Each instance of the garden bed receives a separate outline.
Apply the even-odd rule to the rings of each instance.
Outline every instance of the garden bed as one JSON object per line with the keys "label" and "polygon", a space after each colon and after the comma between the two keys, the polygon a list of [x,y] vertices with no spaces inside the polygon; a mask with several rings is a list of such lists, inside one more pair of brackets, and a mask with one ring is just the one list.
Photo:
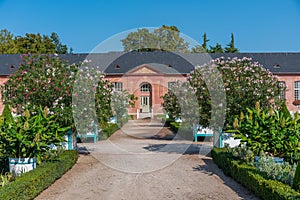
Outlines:
{"label": "garden bed", "polygon": [[243,185],[251,190],[259,197],[263,199],[270,200],[296,199],[300,199],[300,193],[291,188],[290,186],[278,181],[272,180],[265,177],[263,173],[261,173],[258,169],[253,166],[250,166],[238,160],[235,160],[231,154],[224,149],[215,148],[211,150],[211,155],[214,161],[223,171],[226,175],[230,176]]}
{"label": "garden bed", "polygon": [[1,188],[0,189],[0,200],[12,199],[10,200],[17,199],[33,199],[40,193],[58,179],[72,167],[76,162],[78,158],[78,153],[75,149],[70,151],[64,151],[55,159],[51,161],[44,163],[40,165],[34,170],[26,173],[17,178],[16,180]]}

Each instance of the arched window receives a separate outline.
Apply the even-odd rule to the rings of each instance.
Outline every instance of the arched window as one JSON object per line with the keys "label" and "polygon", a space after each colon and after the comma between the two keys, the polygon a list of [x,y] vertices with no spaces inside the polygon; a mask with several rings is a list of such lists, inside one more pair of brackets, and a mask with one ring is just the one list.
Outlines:
{"label": "arched window", "polygon": [[144,83],[146,84],[142,84],[140,88],[140,91],[143,92],[150,92],[150,84]]}

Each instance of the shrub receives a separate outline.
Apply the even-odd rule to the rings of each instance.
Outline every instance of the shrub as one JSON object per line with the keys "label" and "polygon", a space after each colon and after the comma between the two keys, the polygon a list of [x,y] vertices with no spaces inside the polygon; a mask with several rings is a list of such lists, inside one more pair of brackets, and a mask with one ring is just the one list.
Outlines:
{"label": "shrub", "polygon": [[300,199],[300,194],[289,186],[281,182],[275,180],[271,180],[265,177],[264,173],[258,171],[258,169],[253,166],[250,166],[240,161],[234,159],[231,153],[230,153],[225,149],[214,148],[211,152],[211,155],[215,163],[223,170],[225,174],[230,176],[251,190],[259,197],[263,199],[270,200],[296,199]]}
{"label": "shrub", "polygon": [[58,123],[55,120],[55,115],[48,115],[48,109],[46,108],[43,110],[41,107],[35,111],[33,116],[27,109],[23,115],[18,117],[12,122],[6,121],[0,126],[0,153],[14,158],[32,158],[34,157],[38,159],[38,163],[40,163],[43,155],[49,151],[51,147],[49,146],[52,144],[60,146],[61,142],[64,142],[64,136],[69,127],[60,127]]}
{"label": "shrub", "polygon": [[72,124],[72,111],[71,113],[72,105],[72,91],[74,83],[75,75],[79,67],[75,65],[69,65],[56,56],[49,55],[25,54],[21,56],[22,61],[17,71],[7,81],[2,89],[2,94],[4,103],[10,105],[19,114],[23,113],[26,109],[32,110],[39,106],[48,107],[50,111],[56,114],[60,125],[65,126]]}
{"label": "shrub", "polygon": [[256,161],[255,165],[261,172],[265,172],[267,177],[273,179],[273,180],[277,180],[289,185],[292,186],[295,173],[296,169],[296,165],[295,164],[291,165],[287,162],[281,163],[276,163],[274,162],[274,158],[269,156],[265,156],[261,155],[257,162]]}
{"label": "shrub", "polygon": [[[253,62],[250,58],[225,58],[221,57],[214,60],[208,64],[195,69],[190,75],[188,79],[191,86],[197,90],[196,95],[198,99],[198,108],[200,115],[199,123],[204,126],[208,126],[211,122],[211,118],[219,116],[211,116],[213,106],[217,106],[220,112],[215,114],[222,116],[225,107],[221,104],[227,103],[225,128],[228,124],[232,124],[235,116],[237,116],[247,108],[254,107],[256,101],[260,102],[263,109],[280,106],[279,95],[282,87],[280,85],[277,78],[269,71],[257,62]],[[182,99],[183,95],[174,95],[174,92],[170,91],[163,97],[164,101],[163,106],[169,115],[173,117],[180,117],[180,113],[183,112],[178,105],[180,105],[180,99]],[[211,92],[215,92],[221,88],[226,91],[226,102],[215,100],[216,105],[212,105],[212,96]],[[223,83],[218,82],[219,77],[215,77],[220,72]],[[216,65],[219,72],[215,73],[213,66]],[[209,91],[209,87],[213,87],[212,91]]]}
{"label": "shrub", "polygon": [[254,153],[252,152],[250,148],[243,145],[243,146],[234,147],[234,148],[227,147],[229,152],[236,158],[240,159],[246,162],[246,163],[253,164],[254,157]]}
{"label": "shrub", "polygon": [[14,119],[10,110],[9,105],[5,104],[2,114],[3,120],[4,120],[8,123],[11,123],[15,120]]}
{"label": "shrub", "polygon": [[23,174],[14,181],[8,184],[4,187],[0,189],[0,199],[5,200],[33,199],[40,193],[45,189],[51,185],[54,181],[62,176],[66,172],[76,163],[78,156],[78,152],[74,150],[70,151],[64,151],[57,159],[50,162],[47,162],[40,165],[35,169],[27,173]]}
{"label": "shrub", "polygon": [[300,118],[298,114],[295,114],[294,118],[287,116],[284,112],[275,110],[261,110],[258,102],[255,109],[247,109],[247,115],[242,113],[239,119],[236,118],[233,124],[234,130],[230,130],[234,133],[234,138],[241,139],[241,143],[245,143],[247,147],[248,147],[257,155],[261,152],[265,152],[272,156],[284,157],[284,158],[292,163],[297,160],[289,160],[292,158],[292,154],[295,154],[299,149],[298,144],[300,137]]}
{"label": "shrub", "polygon": [[114,133],[118,130],[119,130],[119,126],[116,124],[108,124],[108,126],[101,131],[103,132],[102,135],[106,140],[108,138]]}
{"label": "shrub", "polygon": [[243,146],[242,146],[231,148],[228,147],[227,150],[233,157],[241,160],[251,166],[255,166],[260,172],[264,172],[267,177],[273,179],[273,180],[277,180],[287,184],[292,185],[293,180],[296,169],[296,165],[295,164],[291,164],[287,162],[281,163],[276,163],[274,162],[274,158],[270,156],[268,156],[262,153],[259,158],[258,161],[254,162],[254,154],[249,147]]}
{"label": "shrub", "polygon": [[8,156],[0,156],[0,174],[4,174],[5,172],[9,172],[9,169]]}
{"label": "shrub", "polygon": [[173,122],[169,122],[169,125],[172,131],[175,131],[173,132],[177,133],[180,127],[180,123],[179,122],[175,122],[171,121]]}
{"label": "shrub", "polygon": [[300,164],[299,162],[296,169],[295,176],[293,182],[293,188],[299,192],[300,192]]}

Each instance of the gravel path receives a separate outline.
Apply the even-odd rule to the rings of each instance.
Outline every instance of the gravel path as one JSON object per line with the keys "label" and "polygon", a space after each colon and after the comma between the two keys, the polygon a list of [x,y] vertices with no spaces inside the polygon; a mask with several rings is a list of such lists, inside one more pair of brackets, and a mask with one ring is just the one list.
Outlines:
{"label": "gravel path", "polygon": [[142,121],[131,121],[112,136],[109,140],[96,143],[84,143],[79,145],[81,154],[80,155],[77,164],[60,179],[39,195],[36,199],[56,199],[66,200],[85,199],[198,199],[211,199],[222,200],[245,199],[254,200],[258,199],[250,192],[232,179],[224,175],[220,169],[215,165],[210,157],[206,155],[211,147],[211,142],[203,142],[193,143],[176,137],[172,140],[169,140],[171,133],[159,123],[155,121],[146,122]]}

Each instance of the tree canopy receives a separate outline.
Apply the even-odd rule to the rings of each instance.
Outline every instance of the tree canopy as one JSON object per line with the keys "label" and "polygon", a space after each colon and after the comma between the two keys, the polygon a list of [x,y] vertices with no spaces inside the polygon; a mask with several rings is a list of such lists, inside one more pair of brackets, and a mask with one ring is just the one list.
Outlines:
{"label": "tree canopy", "polygon": [[[37,34],[31,33],[26,33],[25,36],[15,36],[10,32],[6,29],[2,29],[1,31],[0,29],[0,54],[21,54],[32,53],[53,54],[55,53],[60,54],[64,54],[68,53],[68,47],[60,41],[58,34],[53,32],[50,36],[46,35],[42,35],[38,33]],[[71,47],[69,52],[73,51]]]}
{"label": "tree canopy", "polygon": [[188,48],[189,44],[181,37],[179,29],[175,26],[169,26],[163,25],[163,26],[153,31],[145,28],[139,29],[135,32],[129,33],[127,37],[121,40],[123,47],[126,52],[131,51],[169,51],[184,52],[188,52]]}
{"label": "tree canopy", "polygon": [[146,28],[138,29],[137,31],[129,33],[126,38],[122,39],[121,41],[124,48],[124,51],[128,52],[133,51],[168,51],[188,53],[224,53],[222,52],[230,53],[234,53],[239,51],[235,47],[234,40],[234,36],[232,32],[231,36],[231,40],[227,47],[223,48],[221,44],[218,43],[214,46],[210,46],[207,48],[209,40],[205,32],[203,35],[203,43],[200,45],[196,45],[190,49],[190,45],[180,34],[179,29],[175,26],[168,26],[164,25],[159,28],[155,29],[152,31]]}

